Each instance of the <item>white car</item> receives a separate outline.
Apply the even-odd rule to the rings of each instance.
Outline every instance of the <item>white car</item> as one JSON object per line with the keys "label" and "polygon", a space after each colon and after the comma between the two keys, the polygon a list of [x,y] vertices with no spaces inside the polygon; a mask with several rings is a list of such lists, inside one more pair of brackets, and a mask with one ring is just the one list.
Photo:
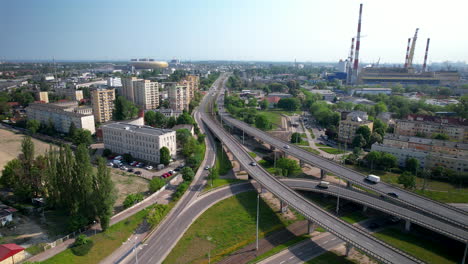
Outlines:
{"label": "white car", "polygon": [[208,170],[210,169],[210,166],[207,166],[203,169]]}
{"label": "white car", "polygon": [[152,166],[146,166],[145,169],[150,170],[154,169],[153,168]]}
{"label": "white car", "polygon": [[284,147],[285,149],[289,149],[291,147],[289,145],[285,145]]}

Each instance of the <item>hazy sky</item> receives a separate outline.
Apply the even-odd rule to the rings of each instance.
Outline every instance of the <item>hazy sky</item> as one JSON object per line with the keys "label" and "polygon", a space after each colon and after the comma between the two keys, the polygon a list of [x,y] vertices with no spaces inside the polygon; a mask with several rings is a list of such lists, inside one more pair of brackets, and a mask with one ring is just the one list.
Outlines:
{"label": "hazy sky", "polygon": [[0,0],[0,59],[107,59],[128,59],[136,57],[148,57],[167,60],[175,57],[184,60],[246,60],[301,61],[335,61],[348,56],[352,37],[356,35],[359,3],[364,3],[361,48],[361,61],[373,62],[381,58],[381,62],[403,63],[408,37],[412,37],[416,27],[420,28],[414,62],[422,63],[427,37],[431,38],[429,61],[468,61],[468,0],[376,0],[372,1],[336,0],[184,0]]}

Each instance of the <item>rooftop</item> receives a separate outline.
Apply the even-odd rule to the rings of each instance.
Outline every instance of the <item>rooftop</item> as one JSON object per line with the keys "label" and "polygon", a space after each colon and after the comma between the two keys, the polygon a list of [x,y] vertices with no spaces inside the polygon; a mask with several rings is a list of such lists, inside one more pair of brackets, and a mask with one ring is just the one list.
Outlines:
{"label": "rooftop", "polygon": [[0,246],[0,261],[2,261],[24,250],[24,248],[16,244],[3,244],[1,245]]}
{"label": "rooftop", "polygon": [[155,128],[148,126],[143,126],[128,124],[129,123],[116,122],[118,123],[114,123],[103,125],[102,128],[111,128],[124,130],[129,131],[135,133],[157,136],[163,135],[167,133],[174,132],[174,130],[169,129]]}

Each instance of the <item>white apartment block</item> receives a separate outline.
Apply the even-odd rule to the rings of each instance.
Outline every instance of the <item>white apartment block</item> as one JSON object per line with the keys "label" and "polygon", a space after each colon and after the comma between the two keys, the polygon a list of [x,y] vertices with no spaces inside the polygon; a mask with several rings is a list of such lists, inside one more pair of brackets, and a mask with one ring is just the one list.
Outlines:
{"label": "white apartment block", "polygon": [[135,158],[147,161],[156,164],[160,164],[160,150],[163,146],[168,148],[172,157],[176,154],[176,132],[172,130],[166,129],[154,128],[147,126],[142,126],[125,123],[112,123],[102,126],[104,147],[109,149],[113,152],[123,154],[127,153],[132,155]]}
{"label": "white apartment block", "polygon": [[[163,114],[164,116],[168,118],[173,117],[177,118],[179,116],[184,112],[182,110],[164,109],[153,109],[151,110],[147,110],[150,111],[159,112]],[[145,112],[147,112],[146,110]]]}
{"label": "white apartment block", "polygon": [[157,108],[159,105],[159,82],[152,82],[148,80],[138,80],[133,83],[134,93],[135,104],[143,107],[144,110]]}
{"label": "white apartment block", "polygon": [[122,85],[122,83],[121,78],[117,77],[109,77],[107,80],[107,86],[112,87],[121,87]]}
{"label": "white apartment block", "polygon": [[49,121],[52,121],[57,132],[68,133],[71,123],[74,123],[75,127],[89,130],[93,135],[95,132],[94,116],[89,112],[89,108],[80,108],[76,102],[67,102],[69,103],[55,104],[46,104],[38,103],[30,104],[26,109],[28,119],[33,119],[47,125]]}
{"label": "white apartment block", "polygon": [[188,110],[189,102],[188,98],[187,97],[187,86],[179,85],[175,83],[170,83],[172,84],[165,84],[168,88],[168,92],[169,102],[170,108],[174,110]]}
{"label": "white apartment block", "polygon": [[94,117],[96,122],[103,123],[112,120],[112,115],[113,115],[115,95],[115,89],[96,89],[91,92],[91,98]]}

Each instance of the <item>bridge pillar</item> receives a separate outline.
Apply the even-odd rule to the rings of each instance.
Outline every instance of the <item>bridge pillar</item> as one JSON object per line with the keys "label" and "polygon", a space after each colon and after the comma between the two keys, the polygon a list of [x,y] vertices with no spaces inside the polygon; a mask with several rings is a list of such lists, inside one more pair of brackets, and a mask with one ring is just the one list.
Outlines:
{"label": "bridge pillar", "polygon": [[350,243],[346,243],[346,254],[344,254],[348,257],[349,256],[351,251],[353,248],[353,247]]}
{"label": "bridge pillar", "polygon": [[350,189],[352,188],[352,183],[349,181],[347,181],[347,188]]}
{"label": "bridge pillar", "polygon": [[304,167],[305,163],[301,160],[299,160],[300,166],[301,168]]}
{"label": "bridge pillar", "polygon": [[410,231],[411,226],[411,222],[409,220],[405,220],[405,231],[408,232]]}
{"label": "bridge pillar", "polygon": [[468,250],[468,243],[466,243],[464,253],[464,255],[461,263],[464,264],[465,264],[467,254]]}
{"label": "bridge pillar", "polygon": [[314,222],[310,220],[308,220],[308,234],[312,234],[314,231],[316,226]]}
{"label": "bridge pillar", "polygon": [[280,201],[280,209],[281,213],[286,213],[288,208],[288,207],[287,203],[281,200]]}
{"label": "bridge pillar", "polygon": [[324,179],[326,176],[326,171],[322,169],[320,169],[320,179]]}
{"label": "bridge pillar", "polygon": [[368,207],[365,205],[364,204],[362,211],[362,212],[366,212]]}

